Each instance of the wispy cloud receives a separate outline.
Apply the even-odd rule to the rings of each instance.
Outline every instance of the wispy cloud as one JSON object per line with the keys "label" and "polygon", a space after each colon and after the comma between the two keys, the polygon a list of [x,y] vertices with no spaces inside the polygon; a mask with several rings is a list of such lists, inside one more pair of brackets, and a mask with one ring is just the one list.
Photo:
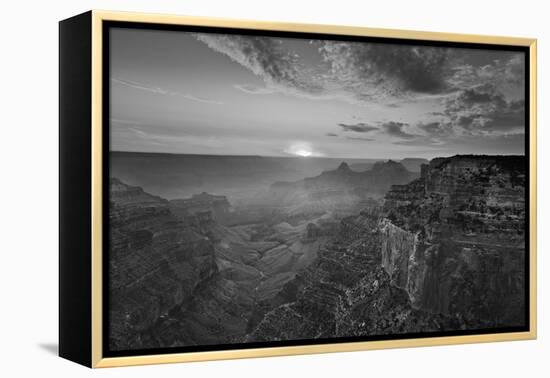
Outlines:
{"label": "wispy cloud", "polygon": [[263,80],[267,86],[273,89],[300,94],[320,94],[323,90],[322,84],[316,78],[309,68],[303,64],[298,56],[284,48],[280,38],[221,34],[199,33],[194,36],[212,49],[229,57],[230,59],[248,69]]}
{"label": "wispy cloud", "polygon": [[418,137],[420,135],[410,133],[405,130],[411,126],[407,123],[390,121],[382,124],[381,126],[388,135],[399,138],[406,139],[413,139]]}
{"label": "wispy cloud", "polygon": [[337,125],[343,129],[343,131],[350,131],[363,133],[372,131],[377,130],[379,128],[365,123],[359,122],[361,123],[349,124],[340,123]]}
{"label": "wispy cloud", "polygon": [[498,92],[494,85],[486,84],[463,90],[444,101],[444,113],[447,121],[453,125],[474,134],[499,133],[524,127],[525,123],[525,103],[523,99],[507,101],[502,93]]}
{"label": "wispy cloud", "polygon": [[111,78],[111,81],[114,83],[120,84],[131,88],[149,92],[157,94],[173,96],[180,95],[178,92],[174,92],[165,90],[159,87],[148,86],[144,84],[133,81],[126,80],[114,78]]}
{"label": "wispy cloud", "polygon": [[196,96],[189,94],[179,94],[186,99],[197,102],[205,103],[209,104],[222,105],[224,104],[224,102],[205,98]]}
{"label": "wispy cloud", "polygon": [[210,104],[222,105],[223,102],[215,100],[205,98],[189,94],[166,90],[159,87],[151,86],[133,81],[126,80],[115,78],[111,78],[111,82],[135,89],[145,91],[156,94],[168,96],[177,96],[182,97],[188,100],[198,102]]}
{"label": "wispy cloud", "polygon": [[137,128],[131,127],[127,129],[133,132],[137,135],[142,138],[150,138],[151,135],[150,134],[143,131]]}
{"label": "wispy cloud", "polygon": [[260,87],[252,85],[246,84],[237,84],[233,87],[239,90],[248,94],[259,94],[257,95],[271,94],[277,92],[272,88],[264,87]]}
{"label": "wispy cloud", "polygon": [[350,136],[346,137],[346,139],[351,140],[370,141],[374,141],[375,140],[374,138],[358,137],[348,137]]}
{"label": "wispy cloud", "polygon": [[391,44],[326,41],[320,49],[323,59],[331,65],[330,79],[337,82],[343,88],[360,99],[371,99],[382,96],[387,97],[401,97],[410,93],[435,94],[444,92],[448,90],[446,79],[449,68],[449,49],[437,47],[425,47]]}
{"label": "wispy cloud", "polygon": [[487,84],[493,85],[497,91],[504,93],[512,91],[517,96],[523,97],[523,91],[525,83],[525,59],[522,53],[507,52],[499,54],[498,59],[494,59],[490,63],[478,66],[467,63],[459,63],[465,58],[460,56],[456,58],[459,62],[453,68],[453,74],[448,78],[448,82],[456,89],[461,90]]}
{"label": "wispy cloud", "polygon": [[448,136],[452,134],[453,130],[450,124],[446,123],[438,122],[429,122],[425,123],[420,121],[416,126],[421,130],[425,132],[427,136],[438,137]]}
{"label": "wispy cloud", "polygon": [[[384,101],[384,98],[402,98],[411,93],[430,95],[441,93],[448,89],[446,78],[448,49],[425,47],[367,43],[328,41],[312,41],[317,45],[320,59],[317,64],[305,63],[299,55],[288,49],[281,38],[234,35],[208,34],[195,34],[195,37],[213,50],[225,55],[235,62],[246,68],[264,81],[266,88],[261,88],[237,84],[236,88],[250,94],[264,94],[276,91],[314,99],[338,99],[357,104]],[[390,106],[399,106],[393,101],[387,101]]]}
{"label": "wispy cloud", "polygon": [[[238,83],[235,88],[248,94],[261,95],[278,92],[313,99],[345,101],[357,105],[377,103],[386,105],[390,109],[418,103],[444,101],[481,83],[494,83],[500,93],[512,92],[519,93],[524,80],[525,63],[521,54],[512,53],[498,54],[494,60],[484,65],[475,62],[478,52],[440,47],[336,41],[321,41],[313,40],[308,44],[316,46],[319,57],[319,62],[305,61],[280,38],[236,35],[195,34],[196,38],[215,51],[225,55],[263,80],[266,86],[256,86]],[[505,109],[505,116],[498,122],[511,123],[515,122],[515,109]],[[347,131],[365,132],[351,124]]]}

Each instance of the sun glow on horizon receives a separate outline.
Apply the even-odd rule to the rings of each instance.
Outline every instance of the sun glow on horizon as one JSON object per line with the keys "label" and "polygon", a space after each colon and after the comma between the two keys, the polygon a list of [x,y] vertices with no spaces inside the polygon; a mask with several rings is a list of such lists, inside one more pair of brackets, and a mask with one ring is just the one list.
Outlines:
{"label": "sun glow on horizon", "polygon": [[306,142],[296,142],[291,144],[288,148],[284,150],[285,153],[296,156],[303,157],[314,157],[323,156],[323,154],[319,152],[314,150],[310,143]]}
{"label": "sun glow on horizon", "polygon": [[298,150],[294,152],[296,153],[295,154],[299,156],[306,157],[311,156],[312,154],[312,152],[307,150]]}

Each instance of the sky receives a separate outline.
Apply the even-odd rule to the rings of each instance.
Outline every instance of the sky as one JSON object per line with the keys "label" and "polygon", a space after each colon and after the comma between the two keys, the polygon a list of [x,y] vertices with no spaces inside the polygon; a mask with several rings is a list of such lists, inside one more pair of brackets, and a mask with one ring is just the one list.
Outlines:
{"label": "sky", "polygon": [[370,158],[438,157],[459,154],[523,154],[525,123],[525,55],[521,52],[342,41],[299,39],[238,35],[113,28],[110,34],[110,121],[112,150],[195,154]]}

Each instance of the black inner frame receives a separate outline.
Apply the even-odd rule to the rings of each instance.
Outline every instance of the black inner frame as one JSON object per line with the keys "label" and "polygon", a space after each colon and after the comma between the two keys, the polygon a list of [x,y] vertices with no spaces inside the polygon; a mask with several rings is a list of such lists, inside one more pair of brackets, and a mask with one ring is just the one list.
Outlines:
{"label": "black inner frame", "polygon": [[[103,131],[102,152],[103,186],[102,191],[103,205],[103,238],[102,242],[103,252],[103,262],[102,273],[103,277],[102,300],[103,309],[102,314],[103,321],[102,342],[103,357],[115,357],[228,350],[327,344],[420,338],[526,332],[530,331],[530,244],[530,136],[530,61],[529,46],[509,46],[490,44],[416,40],[376,37],[338,35],[315,33],[257,30],[231,28],[132,22],[120,21],[102,21],[103,44],[102,49],[102,61],[103,75],[102,80],[103,102],[102,127]],[[306,339],[263,342],[205,345],[124,350],[113,351],[109,349],[109,262],[110,240],[109,207],[110,193],[109,188],[110,166],[110,28],[120,28],[171,31],[232,34],[288,38],[333,40],[378,43],[475,49],[523,52],[525,57],[525,166],[526,177],[525,198],[525,304],[525,326],[449,331],[399,334],[315,339]]]}

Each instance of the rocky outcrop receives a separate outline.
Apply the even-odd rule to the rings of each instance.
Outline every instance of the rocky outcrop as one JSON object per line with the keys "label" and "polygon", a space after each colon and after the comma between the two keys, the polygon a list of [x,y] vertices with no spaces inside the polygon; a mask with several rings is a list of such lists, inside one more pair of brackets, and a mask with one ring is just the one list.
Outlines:
{"label": "rocky outcrop", "polygon": [[274,300],[264,307],[265,314],[261,316],[246,341],[262,341],[364,336],[459,329],[461,325],[460,321],[449,316],[433,314],[414,308],[411,304],[406,291],[393,284],[391,276],[383,269],[379,247],[381,235],[378,229],[379,218],[376,211],[366,211],[358,216],[345,218],[341,223],[339,237],[320,251],[316,263],[297,275],[295,279],[289,282]]}
{"label": "rocky outcrop", "polygon": [[323,237],[331,237],[337,235],[338,231],[338,222],[332,221],[321,220],[316,223],[308,223],[302,240],[307,243],[313,241],[317,240]]}
{"label": "rocky outcrop", "polygon": [[370,170],[362,172],[356,172],[351,170],[347,163],[342,162],[336,170],[323,172],[320,176],[305,179],[300,183],[307,190],[311,192],[331,190],[339,190],[352,191],[359,189],[372,194],[382,194],[386,192],[392,184],[399,184],[406,183],[413,179],[415,175],[408,171],[404,166],[399,163],[390,160],[386,162],[376,162]]}
{"label": "rocky outcrop", "polygon": [[404,184],[419,176],[418,174],[409,172],[399,163],[390,160],[386,162],[377,162],[367,171],[359,172],[352,170],[346,162],[342,162],[336,170],[323,171],[320,175],[293,182],[277,182],[272,185],[265,196],[261,198],[262,203],[281,209],[285,212],[285,216],[292,215],[301,215],[322,214],[326,212],[337,212],[343,215],[350,215],[357,212],[357,209],[363,207],[362,203],[381,199],[386,191],[394,184]]}
{"label": "rocky outcrop", "polygon": [[408,182],[418,176],[408,171],[404,166],[399,163],[390,160],[386,162],[376,162],[371,169],[363,172],[357,172],[352,170],[346,162],[342,162],[336,170],[324,171],[321,175],[294,182],[278,182],[273,184],[271,188],[275,193],[284,194],[285,191],[302,190],[306,190],[311,197],[318,197],[329,196],[330,194],[341,195],[348,192],[356,192],[358,188],[365,193],[378,194],[383,194],[394,184],[403,184]]}
{"label": "rocky outcrop", "polygon": [[214,244],[199,230],[202,220],[196,219],[195,225],[187,224],[179,220],[170,210],[169,204],[166,200],[147,194],[140,188],[126,185],[116,179],[111,179],[110,188],[110,210],[109,214],[110,230],[109,273],[110,345],[113,350],[145,347],[149,344],[144,335],[162,319],[179,306],[189,301],[200,285],[218,272],[215,258]]}
{"label": "rocky outcrop", "polygon": [[525,321],[524,287],[525,249],[525,161],[523,157],[509,156],[456,156],[451,158],[432,160],[429,165],[422,166],[422,177],[406,185],[395,185],[385,196],[384,214],[385,218],[381,223],[381,245],[382,265],[395,285],[406,290],[413,306],[430,312],[459,316],[465,320],[470,328],[523,325]]}
{"label": "rocky outcrop", "polygon": [[287,283],[295,277],[296,272],[310,265],[316,259],[318,249],[327,242],[329,233],[334,231],[329,220],[321,218],[313,220],[321,232],[304,241],[303,237],[307,232],[307,223],[303,222],[294,225],[284,222],[226,227],[219,222],[216,212],[227,203],[225,198],[203,194],[192,198],[194,205],[201,198],[201,206],[183,206],[146,193],[141,188],[128,185],[112,178],[110,191],[109,309],[109,343],[113,350],[150,348],[172,346],[223,344],[242,341],[249,331],[259,305],[269,303]]}
{"label": "rocky outcrop", "polygon": [[187,217],[200,214],[210,213],[210,216],[218,222],[224,224],[230,220],[232,212],[231,205],[225,196],[214,195],[204,192],[192,195],[191,198],[170,200],[170,202],[172,212],[181,218]]}
{"label": "rocky outcrop", "polygon": [[[451,158],[435,159],[423,166],[417,179],[397,162],[376,163],[368,172],[355,172],[345,163],[314,178],[288,184],[276,184],[273,188],[302,206],[262,204],[262,199],[250,206],[247,221],[225,222],[243,207],[233,210],[225,197],[204,193],[182,200],[168,201],[112,178],[110,197],[109,305],[110,313],[109,341],[112,350],[284,340],[380,335],[518,326],[525,323],[525,243],[525,161],[523,157],[457,156]],[[372,182],[389,189],[382,200],[371,198]]]}

